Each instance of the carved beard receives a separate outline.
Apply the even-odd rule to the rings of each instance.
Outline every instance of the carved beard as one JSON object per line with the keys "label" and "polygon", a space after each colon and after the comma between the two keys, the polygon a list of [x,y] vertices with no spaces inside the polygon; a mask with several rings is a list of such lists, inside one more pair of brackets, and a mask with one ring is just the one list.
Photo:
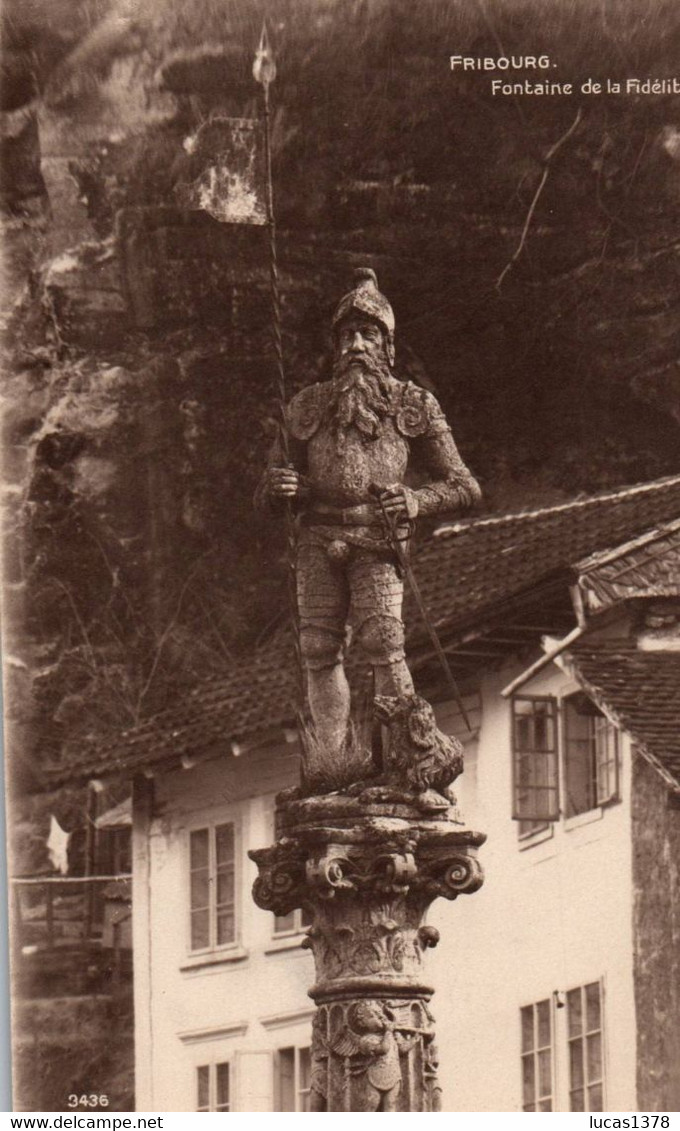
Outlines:
{"label": "carved beard", "polygon": [[329,407],[331,419],[337,432],[345,431],[353,424],[366,438],[375,439],[380,433],[382,419],[389,414],[391,402],[387,378],[391,375],[387,363],[367,356],[348,355],[337,360],[333,367],[333,382],[334,388]]}

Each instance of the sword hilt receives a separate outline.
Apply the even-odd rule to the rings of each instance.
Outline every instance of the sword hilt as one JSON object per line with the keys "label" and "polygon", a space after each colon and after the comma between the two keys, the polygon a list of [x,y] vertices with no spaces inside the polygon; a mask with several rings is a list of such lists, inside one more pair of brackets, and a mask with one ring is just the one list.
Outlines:
{"label": "sword hilt", "polygon": [[[383,499],[383,494],[388,489],[371,482],[368,488],[369,495],[376,499],[381,511],[382,517],[393,542],[400,543],[408,543],[415,529],[415,521],[407,516],[402,520],[389,514]],[[404,552],[401,547],[395,547],[395,552]]]}

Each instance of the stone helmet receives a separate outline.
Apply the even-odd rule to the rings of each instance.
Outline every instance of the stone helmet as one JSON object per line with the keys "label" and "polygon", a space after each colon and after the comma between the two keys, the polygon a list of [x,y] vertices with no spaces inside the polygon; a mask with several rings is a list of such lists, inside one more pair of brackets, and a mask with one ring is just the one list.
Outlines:
{"label": "stone helmet", "polygon": [[354,287],[340,300],[332,320],[333,332],[349,316],[356,313],[367,317],[377,322],[384,331],[388,358],[390,365],[394,363],[395,352],[394,343],[395,319],[393,311],[387,299],[379,290],[376,273],[370,267],[361,267],[354,270]]}

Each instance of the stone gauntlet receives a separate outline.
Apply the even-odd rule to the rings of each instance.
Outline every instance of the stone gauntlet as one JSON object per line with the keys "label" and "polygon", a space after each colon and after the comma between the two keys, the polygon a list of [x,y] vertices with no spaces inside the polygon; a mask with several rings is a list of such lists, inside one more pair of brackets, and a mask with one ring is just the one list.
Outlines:
{"label": "stone gauntlet", "polygon": [[[273,490],[275,483],[274,473],[278,471],[281,465],[275,465],[267,468],[263,474],[254,495],[254,504],[257,510],[265,510],[276,514],[284,511],[288,502],[296,511],[303,507],[309,499],[311,494],[310,488],[303,476],[299,474],[297,490],[294,495],[277,495]],[[291,472],[296,469],[290,468]]]}
{"label": "stone gauntlet", "polygon": [[425,438],[421,441],[419,454],[421,463],[429,473],[431,481],[414,492],[417,498],[418,510],[421,515],[432,515],[447,511],[466,511],[481,499],[481,489],[460,456],[450,431],[447,427],[433,436]]}
{"label": "stone gauntlet", "polygon": [[475,480],[470,477],[471,484],[446,481],[433,483],[421,488],[414,492],[417,500],[418,514],[423,515],[434,515],[441,512],[454,511],[466,511],[476,503],[481,497],[481,492]]}

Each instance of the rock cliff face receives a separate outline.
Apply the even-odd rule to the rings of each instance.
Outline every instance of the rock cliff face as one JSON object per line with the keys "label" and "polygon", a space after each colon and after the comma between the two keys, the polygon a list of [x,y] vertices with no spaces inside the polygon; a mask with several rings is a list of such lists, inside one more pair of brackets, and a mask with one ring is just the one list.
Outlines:
{"label": "rock cliff face", "polygon": [[36,996],[18,1003],[15,1021],[17,1036],[13,1050],[13,1110],[18,1111],[87,1111],[87,1106],[79,1104],[80,1096],[85,1097],[94,1110],[117,1112],[134,1110],[133,1050],[134,1044],[131,985],[127,985],[113,996],[105,993],[69,995],[68,978],[62,978],[64,997]]}
{"label": "rock cliff face", "polygon": [[[211,113],[248,117],[258,112],[250,66],[262,16],[257,4],[157,1],[141,19],[121,0],[68,0],[31,7],[32,24],[19,2],[10,3],[2,144],[14,175],[5,173],[12,308],[5,319],[12,360],[6,376],[5,507],[5,601],[13,740],[24,785],[35,785],[40,764],[88,741],[97,741],[165,705],[178,691],[232,663],[244,641],[271,628],[282,614],[282,541],[276,528],[253,521],[250,500],[274,425],[266,232],[260,227],[234,227],[179,208],[175,188],[187,174],[186,140]],[[284,344],[291,393],[322,372],[329,313],[355,265],[371,262],[396,310],[400,372],[436,388],[466,459],[485,484],[488,506],[517,506],[676,471],[680,412],[677,208],[680,122],[673,97],[491,98],[487,76],[449,71],[450,52],[480,57],[536,51],[536,0],[476,8],[432,0],[432,4],[285,1],[270,28],[280,67],[274,88],[273,138],[282,277]],[[607,17],[584,0],[541,18],[541,44],[565,79],[670,73],[680,17],[672,4],[654,1]]]}

